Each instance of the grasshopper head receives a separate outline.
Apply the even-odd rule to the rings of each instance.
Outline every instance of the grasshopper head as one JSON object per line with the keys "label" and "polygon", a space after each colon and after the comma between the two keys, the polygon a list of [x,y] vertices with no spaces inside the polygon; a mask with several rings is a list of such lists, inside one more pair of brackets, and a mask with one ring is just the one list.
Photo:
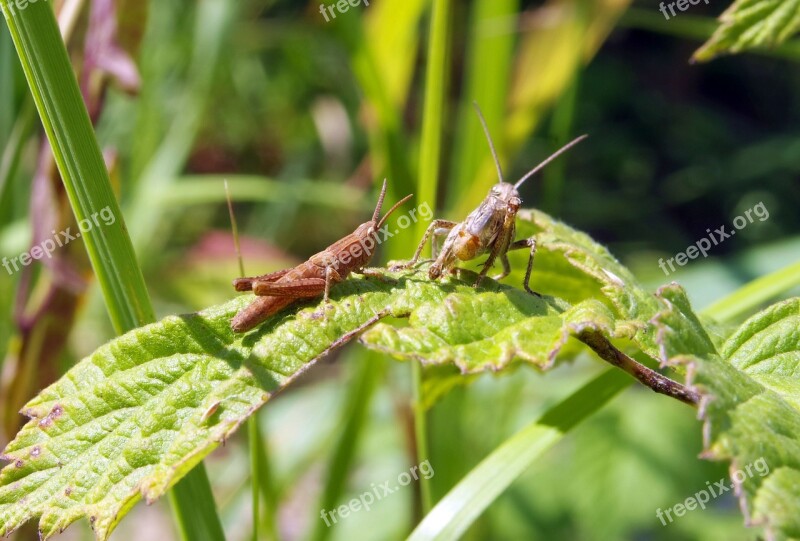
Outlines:
{"label": "grasshopper head", "polygon": [[[505,183],[502,168],[486,121],[477,103],[473,102],[475,108],[489,145],[492,156],[494,160],[498,175],[499,182],[492,188],[489,198],[493,197],[502,203],[506,203],[512,205],[516,202],[518,208],[520,203],[519,199],[518,188],[528,179],[533,176],[552,161],[587,137],[587,135],[583,135],[577,138],[565,145],[523,176],[513,185]],[[513,198],[517,198],[515,202]]]}
{"label": "grasshopper head", "polygon": [[489,198],[495,208],[503,208],[516,203],[517,207],[519,206],[520,202],[519,192],[514,185],[504,182],[499,182],[490,189],[488,200]]}
{"label": "grasshopper head", "polygon": [[387,187],[387,181],[384,180],[377,204],[371,220],[360,225],[353,234],[358,239],[362,239],[358,242],[363,245],[366,256],[370,258],[374,251],[376,244],[381,243],[378,239],[378,233],[384,225],[392,213],[400,206],[411,198],[413,194],[410,194],[393,205],[387,213],[381,219],[380,214]]}

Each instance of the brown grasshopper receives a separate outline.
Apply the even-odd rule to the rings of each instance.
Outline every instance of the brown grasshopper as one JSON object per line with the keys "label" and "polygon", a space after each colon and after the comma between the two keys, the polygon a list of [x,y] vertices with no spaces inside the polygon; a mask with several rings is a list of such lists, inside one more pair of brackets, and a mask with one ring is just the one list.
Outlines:
{"label": "brown grasshopper", "polygon": [[444,220],[433,220],[424,235],[411,261],[399,268],[407,268],[416,264],[429,238],[447,235],[440,252],[436,253],[435,241],[432,240],[434,261],[429,268],[429,278],[438,279],[445,271],[456,272],[455,264],[459,261],[469,261],[488,252],[488,257],[474,285],[478,287],[499,256],[504,271],[494,279],[499,280],[507,276],[511,271],[507,256],[508,251],[530,247],[530,255],[523,286],[530,294],[536,294],[530,287],[529,283],[536,250],[535,237],[515,241],[515,219],[521,204],[518,188],[527,180],[563,153],[587,137],[583,135],[564,146],[527,173],[515,185],[505,182],[499,160],[485,120],[477,104],[474,105],[485,133],[496,165],[499,182],[493,186],[484,201],[461,223]]}
{"label": "brown grasshopper", "polygon": [[331,285],[344,281],[351,272],[363,273],[364,267],[368,265],[379,242],[377,234],[390,215],[402,204],[413,196],[409,194],[398,202],[378,221],[386,190],[385,180],[371,221],[362,224],[352,233],[295,267],[256,277],[239,278],[233,281],[234,288],[238,291],[252,291],[258,296],[250,305],[238,312],[231,322],[232,331],[239,333],[245,332],[255,327],[277,312],[302,299],[312,298],[323,294],[325,302],[329,302],[329,293]]}

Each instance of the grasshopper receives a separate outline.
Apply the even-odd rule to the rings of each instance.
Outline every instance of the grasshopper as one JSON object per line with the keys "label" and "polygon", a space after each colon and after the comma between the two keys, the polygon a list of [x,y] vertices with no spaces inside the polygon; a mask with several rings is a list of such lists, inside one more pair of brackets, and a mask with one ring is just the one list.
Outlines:
{"label": "grasshopper", "polygon": [[[473,287],[478,287],[499,256],[504,271],[494,278],[498,280],[506,277],[511,271],[507,256],[507,251],[528,248],[530,252],[524,283],[525,290],[532,294],[536,294],[529,285],[536,248],[535,237],[515,241],[515,219],[521,204],[518,188],[527,180],[563,153],[587,137],[583,135],[564,146],[527,173],[513,185],[504,181],[502,169],[485,120],[477,104],[474,105],[487,139],[497,170],[499,182],[493,186],[484,201],[460,223],[439,219],[433,220],[424,235],[411,261],[399,268],[407,268],[416,264],[428,240],[433,236],[433,252],[434,261],[429,268],[429,278],[438,279],[445,271],[456,272],[455,264],[459,261],[469,261],[488,252],[488,257]],[[435,238],[447,235],[440,252],[436,253]]]}
{"label": "grasshopper", "polygon": [[399,201],[378,221],[386,190],[386,181],[384,181],[372,219],[362,224],[353,232],[295,267],[256,277],[246,277],[235,279],[232,284],[237,291],[252,291],[258,296],[250,305],[238,312],[231,322],[232,331],[239,333],[245,332],[257,326],[272,315],[302,299],[306,299],[324,295],[325,303],[329,302],[329,293],[331,285],[344,281],[351,272],[364,273],[364,267],[368,265],[379,242],[377,234],[391,214],[413,195],[408,195]]}

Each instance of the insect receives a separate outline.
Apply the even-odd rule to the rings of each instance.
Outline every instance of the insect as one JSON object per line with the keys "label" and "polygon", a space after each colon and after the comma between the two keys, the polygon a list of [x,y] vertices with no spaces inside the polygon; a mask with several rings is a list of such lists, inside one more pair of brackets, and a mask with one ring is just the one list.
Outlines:
{"label": "insect", "polygon": [[255,327],[277,312],[300,300],[324,295],[325,302],[329,302],[329,293],[331,285],[344,281],[351,272],[363,273],[364,267],[368,265],[379,242],[377,234],[388,218],[398,207],[413,196],[408,195],[396,203],[379,221],[379,217],[386,191],[386,181],[384,181],[372,219],[362,224],[353,232],[295,267],[255,277],[245,277],[234,280],[233,285],[237,291],[252,291],[258,296],[252,303],[237,313],[231,322],[232,331],[239,333],[245,332]]}
{"label": "insect", "polygon": [[[499,256],[504,271],[494,279],[499,280],[507,276],[511,271],[507,256],[507,251],[525,248],[530,248],[530,254],[524,282],[525,290],[532,294],[536,294],[529,285],[536,248],[535,237],[515,241],[515,219],[521,204],[518,188],[527,180],[559,156],[588,136],[582,135],[558,150],[526,174],[515,185],[505,182],[499,160],[485,120],[476,103],[475,108],[488,141],[500,181],[493,186],[484,201],[460,223],[444,220],[434,220],[426,231],[411,261],[399,268],[407,268],[416,264],[427,241],[433,236],[434,261],[429,268],[429,278],[438,279],[445,271],[456,272],[455,264],[459,261],[469,261],[488,252],[488,257],[473,286],[478,287]],[[440,252],[436,253],[435,238],[446,235]]]}

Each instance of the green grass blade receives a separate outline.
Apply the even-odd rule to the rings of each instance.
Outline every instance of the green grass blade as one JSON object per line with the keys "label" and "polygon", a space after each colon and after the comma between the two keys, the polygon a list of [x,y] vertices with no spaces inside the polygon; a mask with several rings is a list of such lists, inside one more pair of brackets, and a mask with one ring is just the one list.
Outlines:
{"label": "green grass blade", "polygon": [[156,196],[157,203],[165,208],[172,208],[176,205],[219,204],[225,202],[225,192],[219,188],[225,180],[229,183],[232,200],[238,202],[289,202],[330,208],[368,212],[374,208],[374,203],[366,199],[362,190],[339,183],[298,179],[289,183],[255,175],[191,175],[182,177],[173,184],[160,191]]}
{"label": "green grass blade", "polygon": [[[381,58],[376,57],[361,17],[340,17],[333,23],[334,29],[348,49],[353,73],[358,81],[366,101],[373,107],[377,122],[376,127],[370,134],[370,157],[375,160],[376,167],[375,174],[381,173],[390,180],[388,190],[389,198],[396,200],[410,192],[413,185],[412,176],[408,161],[407,136],[404,132],[402,113],[394,103],[392,90],[379,65]],[[389,247],[389,252],[394,253],[395,248]],[[331,5],[336,2],[324,2]]]}
{"label": "green grass blade", "polygon": [[253,541],[258,541],[259,537],[260,509],[260,456],[261,438],[257,414],[247,420],[248,442],[250,459],[251,497],[253,527],[252,530],[252,537]]}
{"label": "green grass blade", "polygon": [[[77,83],[73,69],[50,4],[42,2],[29,5],[22,11],[10,0],[0,0],[0,4],[38,111],[51,145],[69,200],[78,223],[91,223],[94,215],[95,226],[81,232],[91,263],[100,285],[113,326],[119,334],[155,320],[153,308],[118,204],[113,192],[107,170]],[[177,487],[172,497],[180,529],[184,531],[204,531],[207,539],[224,539],[220,523],[214,510],[214,502],[204,469],[198,467],[183,480],[187,487]],[[96,217],[103,211],[115,218],[112,224],[110,219],[100,222]]]}
{"label": "green grass blade", "polygon": [[[433,3],[429,37],[425,83],[425,89],[417,189],[416,195],[417,200],[435,205],[440,171],[444,109],[444,101],[447,89],[446,81],[448,76],[448,48],[451,5],[450,0],[440,0]],[[419,221],[416,230],[416,238],[421,238],[428,224]]]}
{"label": "green grass blade", "polygon": [[[26,142],[34,127],[35,111],[32,100],[26,96],[0,157],[0,207],[4,212],[7,207],[1,206],[8,204],[3,200],[7,188],[16,174]],[[17,217],[11,208],[8,212],[3,214],[3,221],[9,221]]]}
{"label": "green grass blade", "polygon": [[[277,483],[273,469],[269,446],[268,448],[269,443],[262,434],[260,424],[256,434],[259,444],[255,450],[258,455],[258,477],[257,484],[261,495],[264,499],[264,514],[261,520],[268,539],[276,541],[280,539],[278,532],[278,522],[277,518],[278,508],[278,494]],[[255,414],[252,419],[257,420],[259,415]]]}
{"label": "green grass blade", "polygon": [[104,161],[97,142],[51,7],[47,3],[30,4],[25,10],[11,9],[9,0],[0,0],[15,45],[26,77],[49,140],[71,204],[78,222],[91,223],[93,215],[107,208],[115,220],[113,224],[93,227],[82,235],[91,261],[104,295],[113,325],[118,333],[154,320],[154,315],[133,248],[125,230],[119,206],[113,193]]}
{"label": "green grass blade", "polygon": [[[554,110],[550,128],[550,135],[555,142],[554,149],[560,148],[573,138],[572,127],[579,94],[580,70],[575,70],[574,80],[561,96]],[[558,160],[543,171],[542,185],[543,191],[540,207],[557,214],[560,210],[564,199],[566,184],[566,160]]]}
{"label": "green grass blade", "polygon": [[703,314],[721,321],[730,321],[745,315],[764,303],[795,287],[800,286],[800,262],[794,264],[754,280],[743,286],[738,290],[703,310]]}
{"label": "green grass blade", "polygon": [[4,82],[0,87],[0,148],[4,148],[8,141],[14,120],[13,115],[15,111],[14,103],[15,77],[15,61],[13,61],[13,44],[9,33],[6,27],[0,27],[0,81]]}
{"label": "green grass blade", "polygon": [[[442,133],[444,110],[444,101],[447,90],[447,84],[449,53],[448,48],[452,6],[450,0],[438,0],[433,3],[430,27],[425,84],[425,89],[417,191],[417,200],[428,203],[435,207],[441,159]],[[424,398],[422,384],[422,370],[418,363],[412,363],[411,368],[414,399],[414,421],[417,462],[419,465],[428,459],[427,429],[427,415],[424,405]],[[431,510],[432,501],[430,481],[422,477],[420,481],[420,492],[423,514]],[[428,224],[420,221],[417,225],[415,238],[422,238]]]}
{"label": "green grass blade", "polygon": [[211,486],[205,469],[201,463],[190,472],[177,484],[173,487],[169,494],[169,498],[182,539],[189,541],[224,541],[225,536],[217,514],[211,491]]}
{"label": "green grass blade", "polygon": [[556,443],[577,424],[598,410],[611,399],[633,383],[627,375],[612,368],[592,380],[572,395],[549,410],[538,420],[517,433],[496,449],[453,488],[424,519],[409,537],[409,541],[436,540],[457,540],[491,503],[539,457]]}

